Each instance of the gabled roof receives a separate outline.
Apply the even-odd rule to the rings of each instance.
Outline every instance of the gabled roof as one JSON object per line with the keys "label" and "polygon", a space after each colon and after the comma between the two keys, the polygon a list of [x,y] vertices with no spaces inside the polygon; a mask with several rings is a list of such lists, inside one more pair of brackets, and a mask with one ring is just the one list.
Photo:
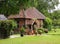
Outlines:
{"label": "gabled roof", "polygon": [[15,15],[11,15],[7,18],[25,18],[34,19],[32,18],[41,19],[45,19],[45,16],[34,7],[31,7],[25,10],[26,11],[22,10],[18,13],[20,14]]}
{"label": "gabled roof", "polygon": [[2,14],[0,14],[0,20],[7,20],[7,18]]}

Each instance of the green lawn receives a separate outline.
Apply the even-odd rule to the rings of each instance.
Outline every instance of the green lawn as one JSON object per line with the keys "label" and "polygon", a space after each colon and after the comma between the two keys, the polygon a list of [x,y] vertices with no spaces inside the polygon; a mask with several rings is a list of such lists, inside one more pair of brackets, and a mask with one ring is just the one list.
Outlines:
{"label": "green lawn", "polygon": [[60,36],[58,35],[59,36],[53,35],[55,36],[51,35],[40,35],[42,36],[39,35],[37,36],[27,36],[16,38],[4,39],[0,40],[0,44],[60,44]]}
{"label": "green lawn", "polygon": [[53,28],[52,31],[51,31],[47,34],[51,34],[60,35],[60,29],[55,29],[56,31],[55,33]]}
{"label": "green lawn", "polygon": [[[0,40],[0,44],[60,44],[60,35],[49,35],[43,34],[45,35],[40,35],[34,36],[36,35],[30,36],[31,35],[22,37],[17,38],[13,38],[5,39]],[[49,34],[56,33],[54,32],[49,33],[51,32],[47,33]],[[55,32],[58,33],[60,31]]]}

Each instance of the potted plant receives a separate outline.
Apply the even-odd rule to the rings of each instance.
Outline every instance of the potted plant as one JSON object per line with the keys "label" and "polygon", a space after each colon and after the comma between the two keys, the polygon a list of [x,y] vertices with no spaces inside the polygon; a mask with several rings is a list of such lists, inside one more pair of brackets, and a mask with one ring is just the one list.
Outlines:
{"label": "potted plant", "polygon": [[24,29],[26,28],[22,27],[20,31],[20,36],[23,37],[24,35],[25,30]]}

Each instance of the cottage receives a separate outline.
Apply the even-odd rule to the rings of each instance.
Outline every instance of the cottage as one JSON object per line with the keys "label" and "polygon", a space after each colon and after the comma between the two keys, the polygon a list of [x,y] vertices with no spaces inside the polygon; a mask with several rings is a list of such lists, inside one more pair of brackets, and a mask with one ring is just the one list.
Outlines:
{"label": "cottage", "polygon": [[2,14],[0,14],[0,20],[7,20],[7,18]]}
{"label": "cottage", "polygon": [[31,7],[25,10],[22,10],[18,13],[20,14],[12,15],[11,15],[7,18],[11,19],[15,19],[17,21],[19,28],[20,30],[22,26],[27,26],[29,31],[27,32],[32,32],[33,29],[34,31],[34,26],[35,24],[37,28],[43,27],[43,21],[45,18],[45,16],[34,7]]}

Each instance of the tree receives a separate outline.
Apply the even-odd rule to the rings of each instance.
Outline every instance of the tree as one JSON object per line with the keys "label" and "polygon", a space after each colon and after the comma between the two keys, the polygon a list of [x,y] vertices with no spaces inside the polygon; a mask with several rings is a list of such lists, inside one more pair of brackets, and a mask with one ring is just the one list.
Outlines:
{"label": "tree", "polygon": [[11,14],[15,14],[20,12],[18,11],[23,8],[24,8],[24,9],[28,7],[26,6],[28,6],[30,1],[28,0],[6,0],[4,1],[0,1],[0,14],[5,14],[7,16]]}
{"label": "tree", "polygon": [[50,32],[52,25],[52,20],[50,18],[46,17],[46,19],[44,21],[44,28],[48,29]]}
{"label": "tree", "polygon": [[[54,6],[59,4],[59,0],[43,0],[45,1],[41,0],[36,1],[37,3],[37,9],[43,13],[43,10],[50,10],[55,8],[56,7]],[[35,5],[36,5],[36,4],[35,3]]]}
{"label": "tree", "polygon": [[52,14],[53,26],[60,26],[60,22],[59,24],[60,20],[60,10],[53,12]]}
{"label": "tree", "polygon": [[[11,14],[15,14],[20,12],[18,11],[23,8],[25,9],[31,6],[35,6],[35,7],[39,9],[37,10],[40,10],[43,14],[43,10],[47,10],[47,7],[50,8],[52,7],[53,9],[53,4],[54,5],[58,4],[58,0],[47,0],[49,1],[45,0],[44,1],[42,0],[2,0],[4,1],[0,1],[0,12],[1,14],[5,14],[7,16]],[[48,3],[51,2],[51,4]],[[51,5],[52,5],[52,6],[51,6]]]}

